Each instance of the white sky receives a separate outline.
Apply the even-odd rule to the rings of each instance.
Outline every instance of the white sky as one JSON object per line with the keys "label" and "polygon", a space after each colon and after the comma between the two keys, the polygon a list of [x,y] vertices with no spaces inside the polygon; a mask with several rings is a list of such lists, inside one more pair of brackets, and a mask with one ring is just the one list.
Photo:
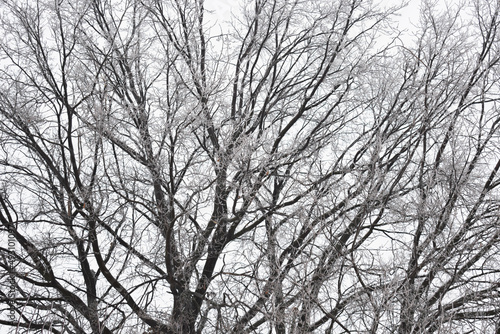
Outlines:
{"label": "white sky", "polygon": [[[245,1],[241,0],[205,0],[204,5],[207,10],[212,12],[216,17],[219,25],[224,25],[224,21],[230,20],[232,10],[236,15],[239,11],[239,4]],[[411,25],[417,23],[419,17],[421,0],[406,0],[409,4],[399,12],[401,15],[399,19],[402,28],[411,28]],[[404,0],[375,0],[374,2],[382,4],[383,6],[396,5],[404,4]],[[444,6],[445,3],[451,4],[455,4],[459,3],[459,0],[436,0],[436,4]],[[207,20],[212,21],[213,18],[207,15]],[[322,0],[326,2],[331,0]]]}

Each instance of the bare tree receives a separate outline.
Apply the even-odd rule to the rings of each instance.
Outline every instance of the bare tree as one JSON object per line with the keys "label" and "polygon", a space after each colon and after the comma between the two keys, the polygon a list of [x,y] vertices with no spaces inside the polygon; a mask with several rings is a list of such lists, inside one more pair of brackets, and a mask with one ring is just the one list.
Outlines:
{"label": "bare tree", "polygon": [[419,22],[412,31],[398,31],[395,19],[398,8],[382,8],[367,1],[256,0],[243,2],[230,25],[217,25],[203,1],[172,0],[12,1],[1,1],[0,84],[0,218],[2,238],[16,241],[16,247],[0,246],[1,324],[15,332],[90,333],[423,333],[445,332],[498,333],[500,326],[500,200],[499,59],[499,3],[479,0],[442,10],[429,1],[422,2]]}

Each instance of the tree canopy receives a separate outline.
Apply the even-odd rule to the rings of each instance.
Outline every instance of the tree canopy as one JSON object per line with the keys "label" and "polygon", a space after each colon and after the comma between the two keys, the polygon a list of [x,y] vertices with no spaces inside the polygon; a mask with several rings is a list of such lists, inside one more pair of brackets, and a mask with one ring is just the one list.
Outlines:
{"label": "tree canopy", "polygon": [[421,2],[418,22],[403,31],[397,24],[398,7],[386,7],[367,0],[245,0],[233,8],[233,17],[217,17],[202,0],[0,0],[0,328],[16,333],[187,333],[500,333],[500,113],[498,107],[500,74],[499,1],[475,0],[445,7],[429,0]]}

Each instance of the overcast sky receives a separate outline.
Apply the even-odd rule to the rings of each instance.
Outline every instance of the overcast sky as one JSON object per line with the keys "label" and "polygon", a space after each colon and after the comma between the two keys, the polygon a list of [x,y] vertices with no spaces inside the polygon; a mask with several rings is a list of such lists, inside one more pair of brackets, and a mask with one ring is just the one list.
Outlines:
{"label": "overcast sky", "polygon": [[[210,14],[207,15],[207,20],[211,20],[216,19],[219,25],[224,25],[224,22],[231,18],[231,11],[236,15],[239,11],[238,5],[244,1],[241,0],[205,0],[205,8],[216,16],[212,18]],[[418,22],[420,4],[422,0],[409,0],[407,6],[400,11],[399,21],[400,29],[411,28],[411,24],[414,24]],[[382,4],[383,6],[387,6],[391,4],[396,5],[402,4],[404,0],[390,0],[388,1],[378,0],[373,2]],[[458,3],[458,0],[437,0],[437,3],[444,6],[446,3],[451,4]]]}

